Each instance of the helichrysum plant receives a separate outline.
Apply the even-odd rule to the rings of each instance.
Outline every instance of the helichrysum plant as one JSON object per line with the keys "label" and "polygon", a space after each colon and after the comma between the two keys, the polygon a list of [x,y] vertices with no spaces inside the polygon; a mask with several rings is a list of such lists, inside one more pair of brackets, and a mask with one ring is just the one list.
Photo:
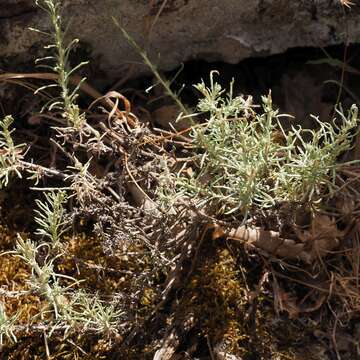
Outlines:
{"label": "helichrysum plant", "polygon": [[63,235],[69,228],[67,219],[65,217],[65,212],[64,205],[68,199],[65,191],[59,191],[55,192],[45,193],[46,202],[43,202],[38,199],[36,201],[39,210],[35,210],[36,215],[35,220],[39,227],[37,230],[37,234],[45,237],[47,241],[51,241],[53,248],[57,248]]}
{"label": "helichrysum plant", "polygon": [[70,53],[79,40],[74,38],[70,43],[65,43],[65,34],[63,27],[61,13],[61,2],[58,0],[35,0],[35,4],[47,13],[53,27],[52,31],[48,33],[37,29],[30,28],[49,37],[51,44],[44,48],[54,50],[54,55],[48,56],[37,60],[37,63],[46,61],[47,65],[42,64],[41,66],[49,68],[58,75],[56,84],[47,85],[37,90],[37,92],[46,88],[54,87],[60,89],[60,96],[54,99],[49,106],[49,110],[57,110],[61,111],[63,116],[67,122],[67,125],[76,129],[80,129],[85,121],[85,115],[80,110],[76,102],[80,86],[84,79],[73,89],[70,88],[70,77],[80,68],[88,62],[82,62],[73,68],[70,67],[69,60]]}
{"label": "helichrysum plant", "polygon": [[[31,274],[29,282],[31,291],[36,293],[46,300],[47,306],[40,309],[38,314],[32,320],[31,326],[41,319],[42,325],[46,327],[50,336],[54,330],[61,328],[69,331],[81,328],[83,332],[89,331],[108,335],[116,333],[118,326],[118,319],[123,313],[113,305],[105,303],[95,294],[88,294],[79,289],[80,281],[56,271],[56,264],[63,254],[63,249],[60,245],[63,236],[68,229],[68,223],[66,219],[64,206],[68,199],[65,191],[55,191],[45,194],[45,203],[37,199],[36,221],[39,226],[36,233],[42,237],[41,241],[37,242],[19,235],[17,241],[15,250],[10,252],[24,261],[29,267]],[[5,312],[0,303],[0,341],[4,336],[16,342],[15,332],[17,316],[7,317]],[[63,279],[67,280],[64,286]]]}
{"label": "helichrysum plant", "polygon": [[[279,198],[284,200],[297,201],[320,200],[325,192],[332,194],[336,189],[335,179],[337,170],[346,165],[338,162],[340,155],[351,149],[354,138],[357,132],[353,130],[358,126],[358,109],[354,104],[346,117],[342,111],[336,111],[342,120],[340,127],[333,123],[322,122],[318,118],[314,118],[318,126],[317,130],[294,128],[284,137],[288,144],[295,144],[294,150],[289,152],[286,160],[278,170],[275,179],[276,179],[275,188]],[[305,135],[310,140],[304,140]]]}
{"label": "helichrysum plant", "polygon": [[3,345],[5,337],[11,341],[15,342],[18,340],[17,339],[14,333],[17,320],[19,314],[16,314],[10,317],[8,317],[5,311],[5,308],[2,302],[0,302],[0,352]]}
{"label": "helichrysum plant", "polygon": [[320,201],[324,195],[335,191],[335,173],[342,165],[337,162],[339,155],[351,148],[358,120],[358,108],[354,105],[347,116],[339,111],[342,122],[339,126],[332,123],[326,123],[316,119],[318,130],[309,130],[294,126],[288,131],[284,130],[280,121],[281,115],[273,107],[270,95],[262,97],[262,105],[257,107],[252,104],[252,99],[241,96],[233,97],[232,84],[228,93],[214,80],[214,72],[211,72],[209,88],[203,82],[195,86],[203,97],[198,103],[198,110],[208,115],[207,121],[201,126],[194,126],[192,132],[192,142],[198,154],[197,159],[185,164],[177,174],[173,196],[186,198],[200,208],[205,208],[208,213],[226,215],[239,215],[246,218],[253,209],[266,208],[288,201],[296,203],[315,202]]}
{"label": "helichrysum plant", "polygon": [[12,137],[13,129],[10,129],[14,121],[12,116],[7,116],[2,120],[0,122],[0,189],[7,186],[12,175],[16,175],[21,178],[20,166],[21,152],[23,145],[15,145]]}

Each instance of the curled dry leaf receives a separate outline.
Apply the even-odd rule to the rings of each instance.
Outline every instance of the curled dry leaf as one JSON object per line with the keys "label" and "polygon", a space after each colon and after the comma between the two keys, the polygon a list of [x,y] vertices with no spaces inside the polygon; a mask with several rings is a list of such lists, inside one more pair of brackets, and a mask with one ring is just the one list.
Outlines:
{"label": "curled dry leaf", "polygon": [[[323,305],[327,298],[327,293],[319,293],[312,289],[300,300],[294,295],[282,289],[279,284],[275,278],[273,282],[274,297],[275,301],[274,303],[276,312],[277,312],[278,316],[280,312],[286,312],[290,319],[294,319],[299,318],[300,314],[309,313],[313,312],[317,310]],[[321,287],[322,283],[318,285]]]}
{"label": "curled dry leaf", "polygon": [[[96,100],[91,104],[89,108],[91,108],[95,103],[100,102],[108,109],[110,109],[112,115],[116,114],[118,117],[126,119],[131,127],[136,127],[136,120],[132,117],[128,116],[131,110],[130,103],[126,97],[116,91],[112,91],[105,95],[104,96],[95,89],[88,83],[82,80],[82,78],[77,75],[72,75],[69,80],[72,85],[79,86],[82,91]],[[48,80],[57,81],[58,75],[54,73],[2,73],[0,76],[0,82],[14,82],[14,79],[20,85],[24,86],[24,84],[19,83],[18,80],[27,79],[33,79]],[[125,113],[118,109],[118,103],[120,99],[124,104],[125,109]],[[115,98],[115,103],[111,100]]]}
{"label": "curled dry leaf", "polygon": [[348,196],[350,197],[340,197],[337,199],[335,207],[337,208],[343,219],[346,223],[350,223],[353,221],[354,217],[354,212],[356,209],[356,202],[353,197]]}
{"label": "curled dry leaf", "polygon": [[317,214],[313,217],[311,225],[310,230],[296,233],[302,242],[306,244],[306,248],[312,258],[321,257],[325,256],[330,252],[336,249],[339,245],[340,239],[344,234],[338,230],[336,223],[333,219],[326,215]]}
{"label": "curled dry leaf", "polygon": [[281,289],[279,289],[277,296],[277,301],[279,309],[282,312],[287,312],[290,319],[296,319],[298,318],[301,311],[300,312],[300,308],[297,304],[297,300],[296,297],[285,291]]}
{"label": "curled dry leaf", "polygon": [[299,259],[309,264],[315,258],[325,256],[338,247],[341,238],[344,234],[337,229],[336,223],[329,216],[323,215],[316,215],[312,220],[310,230],[302,231],[297,231],[298,240],[282,238],[278,232],[266,230],[259,228],[243,226],[236,228],[229,229],[221,228],[216,228],[216,237],[225,236],[226,238],[243,242],[246,246],[259,248],[269,254],[287,259]]}
{"label": "curled dry leaf", "polygon": [[309,261],[309,256],[304,251],[305,247],[305,243],[299,243],[294,240],[281,238],[278,232],[265,230],[258,228],[252,228],[244,226],[239,226],[241,227],[231,229],[227,231],[224,231],[224,235],[229,239],[240,241],[245,243],[246,246],[259,248],[272,255],[290,259],[300,259],[307,262]]}
{"label": "curled dry leaf", "polygon": [[[115,115],[122,119],[126,120],[130,126],[135,127],[137,120],[130,116],[131,114],[131,105],[129,100],[124,96],[120,93],[116,91],[111,91],[106,94],[97,98],[90,104],[89,109],[91,109],[96,103],[105,101],[110,107],[111,105],[111,110],[108,116],[109,120]],[[125,111],[119,110],[119,100],[124,104]],[[115,102],[112,101],[114,98]]]}

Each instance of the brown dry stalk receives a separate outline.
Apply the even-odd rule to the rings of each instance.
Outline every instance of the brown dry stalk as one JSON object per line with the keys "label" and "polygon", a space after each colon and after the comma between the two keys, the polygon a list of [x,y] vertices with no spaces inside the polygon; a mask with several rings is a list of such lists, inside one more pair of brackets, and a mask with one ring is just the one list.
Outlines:
{"label": "brown dry stalk", "polygon": [[[70,82],[75,86],[81,83],[80,88],[82,91],[91,97],[99,101],[110,110],[113,115],[114,111],[120,118],[124,118],[124,113],[118,109],[116,105],[110,98],[108,94],[104,96],[95,89],[85,81],[81,82],[82,78],[76,75],[70,76]],[[13,82],[14,80],[27,79],[33,79],[50,80],[57,81],[58,75],[54,73],[2,73],[0,76],[0,82]],[[128,100],[121,94],[117,93],[118,94],[117,98],[121,98],[123,100],[125,107],[125,115],[128,115],[130,108],[129,109],[130,104]],[[127,119],[131,127],[135,126],[134,120],[127,116]]]}

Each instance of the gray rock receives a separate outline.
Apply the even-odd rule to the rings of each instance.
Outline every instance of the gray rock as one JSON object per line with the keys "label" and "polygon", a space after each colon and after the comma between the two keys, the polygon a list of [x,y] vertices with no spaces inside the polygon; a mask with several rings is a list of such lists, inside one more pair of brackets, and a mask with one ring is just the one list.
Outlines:
{"label": "gray rock", "polygon": [[[133,63],[131,77],[148,71],[144,65],[139,64],[140,57],[129,45],[115,25],[111,17],[115,16],[141,46],[148,49],[151,59],[163,70],[173,69],[184,61],[195,59],[236,63],[245,58],[280,53],[290,48],[308,46],[321,47],[344,42],[345,22],[339,0],[134,0],[63,0],[65,20],[70,18],[69,37],[78,37],[81,41],[83,49],[92,62],[92,69],[97,69],[92,76],[105,80],[115,80],[129,73],[129,65]],[[33,0],[1,0],[0,13],[0,68],[6,71],[13,70],[18,63],[31,63],[40,53],[42,37],[28,30],[29,26],[45,29],[49,28],[50,24],[44,13],[35,7]],[[355,42],[360,40],[360,6],[356,6],[346,11],[350,31],[349,40]]]}

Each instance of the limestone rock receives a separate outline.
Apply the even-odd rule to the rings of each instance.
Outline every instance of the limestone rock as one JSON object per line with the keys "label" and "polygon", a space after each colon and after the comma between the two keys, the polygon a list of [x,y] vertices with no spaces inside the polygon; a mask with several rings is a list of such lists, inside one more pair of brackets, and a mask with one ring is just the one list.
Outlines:
{"label": "limestone rock", "polygon": [[[69,36],[80,38],[86,56],[92,61],[92,69],[96,69],[92,77],[112,81],[120,78],[125,74],[129,74],[129,65],[133,63],[131,77],[148,71],[144,65],[139,64],[140,57],[129,45],[115,25],[111,17],[114,16],[142,47],[147,48],[150,56],[160,69],[165,70],[173,69],[184,61],[195,59],[213,60],[235,63],[250,56],[264,56],[283,52],[289,48],[309,46],[327,46],[344,42],[344,22],[343,11],[338,0],[153,0],[63,0],[65,20],[70,20]],[[34,0],[1,0],[0,13],[0,68],[5,71],[15,70],[19,63],[33,64],[34,58],[39,55],[43,38],[37,34],[28,30],[29,26],[47,30],[51,24],[44,13],[34,6]],[[355,6],[346,11],[350,30],[349,39],[353,42],[360,41],[360,6]]]}

